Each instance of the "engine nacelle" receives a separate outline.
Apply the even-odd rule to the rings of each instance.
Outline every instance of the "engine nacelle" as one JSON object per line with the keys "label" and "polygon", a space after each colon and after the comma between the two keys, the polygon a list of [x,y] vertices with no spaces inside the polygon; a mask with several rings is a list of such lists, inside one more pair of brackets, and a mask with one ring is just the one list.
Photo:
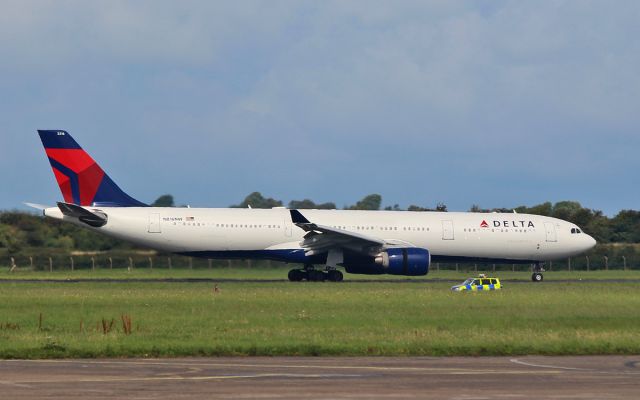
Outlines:
{"label": "engine nacelle", "polygon": [[431,258],[429,250],[421,248],[390,248],[372,258],[366,259],[348,259],[346,256],[344,264],[346,272],[358,274],[387,274],[413,276],[426,275],[429,269]]}

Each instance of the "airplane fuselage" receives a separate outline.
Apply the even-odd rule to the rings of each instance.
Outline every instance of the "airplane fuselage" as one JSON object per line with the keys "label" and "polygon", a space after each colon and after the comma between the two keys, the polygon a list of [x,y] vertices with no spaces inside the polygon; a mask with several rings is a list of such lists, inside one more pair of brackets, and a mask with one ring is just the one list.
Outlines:
{"label": "airplane fuselage", "polygon": [[[502,263],[536,263],[573,256],[591,248],[596,243],[590,236],[581,232],[577,226],[569,222],[544,216],[510,213],[416,212],[398,211],[307,210],[303,210],[305,216],[315,223],[344,231],[379,239],[403,247],[414,247],[428,249],[432,262],[457,262],[472,261]],[[102,227],[89,227],[75,218],[63,215],[58,207],[44,210],[46,216],[65,220],[113,237],[163,251],[210,258],[242,258],[269,259],[287,262],[309,264],[325,262],[322,257],[306,255],[301,245],[305,232],[293,223],[288,210],[282,208],[270,209],[120,207],[85,207],[92,211],[102,212],[108,216],[108,222]]]}

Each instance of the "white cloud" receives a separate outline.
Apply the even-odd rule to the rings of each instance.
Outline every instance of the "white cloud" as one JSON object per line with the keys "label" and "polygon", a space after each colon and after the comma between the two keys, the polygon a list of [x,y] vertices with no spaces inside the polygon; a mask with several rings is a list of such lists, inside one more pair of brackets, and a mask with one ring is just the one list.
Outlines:
{"label": "white cloud", "polygon": [[[155,156],[143,161],[156,167],[175,160],[175,174],[183,176],[212,156],[252,180],[251,160],[261,159],[260,181],[268,185],[269,174],[305,179],[319,185],[334,181],[347,169],[352,180],[374,168],[382,180],[404,175],[408,180],[431,179],[443,186],[478,172],[506,177],[553,177],[568,180],[611,167],[614,159],[631,156],[632,148],[615,145],[637,137],[640,55],[639,42],[640,2],[609,3],[580,1],[500,2],[349,1],[315,2],[273,1],[217,2],[111,1],[107,2],[19,1],[3,3],[0,15],[0,89],[7,95],[0,102],[0,119],[22,129],[37,121],[70,123],[95,130],[95,135],[121,135],[131,144],[121,156],[134,157],[142,146]],[[180,144],[190,152],[176,152],[175,134],[180,133]],[[116,139],[105,146],[115,150],[120,145]],[[441,165],[456,171],[442,172]]]}

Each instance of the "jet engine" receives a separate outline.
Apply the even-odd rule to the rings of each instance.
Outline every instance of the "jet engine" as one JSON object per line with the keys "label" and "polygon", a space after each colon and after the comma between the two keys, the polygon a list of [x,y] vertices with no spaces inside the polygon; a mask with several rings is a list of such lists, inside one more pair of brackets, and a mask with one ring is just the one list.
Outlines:
{"label": "jet engine", "polygon": [[345,254],[344,265],[346,272],[357,274],[386,274],[412,276],[427,275],[432,257],[427,249],[411,247],[409,248],[390,248],[380,253],[373,257],[364,257]]}

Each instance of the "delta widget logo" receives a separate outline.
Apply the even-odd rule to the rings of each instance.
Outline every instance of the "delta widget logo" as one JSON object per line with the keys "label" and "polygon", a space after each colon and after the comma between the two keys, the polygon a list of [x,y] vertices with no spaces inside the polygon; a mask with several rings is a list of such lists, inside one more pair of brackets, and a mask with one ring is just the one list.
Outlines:
{"label": "delta widget logo", "polygon": [[[494,228],[535,228],[534,222],[530,221],[521,220],[517,221],[513,220],[507,220],[501,221],[493,220],[492,223]],[[490,225],[484,219],[480,224],[480,228],[489,228]]]}

